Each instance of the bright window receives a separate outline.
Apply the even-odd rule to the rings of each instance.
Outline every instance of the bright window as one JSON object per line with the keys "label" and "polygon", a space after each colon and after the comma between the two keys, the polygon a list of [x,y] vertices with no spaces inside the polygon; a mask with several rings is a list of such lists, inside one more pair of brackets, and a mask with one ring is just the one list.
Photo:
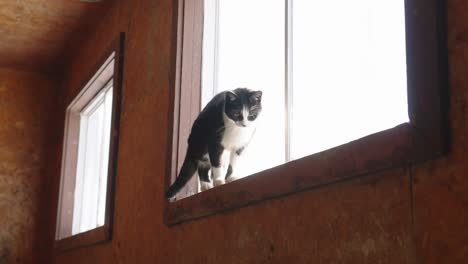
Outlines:
{"label": "bright window", "polygon": [[114,81],[115,51],[110,56],[71,103],[67,109],[62,166],[61,185],[56,238],[58,240],[101,227],[106,224],[106,213],[108,201],[108,184],[111,149],[111,140],[114,103]]}
{"label": "bright window", "polygon": [[72,234],[84,232],[104,225],[106,194],[108,165],[109,157],[110,131],[112,112],[112,82],[109,82],[106,86],[80,113],[80,130],[78,151],[77,172],[74,200],[73,227]]}
{"label": "bright window", "polygon": [[263,110],[259,126],[251,144],[244,153],[239,174],[244,176],[337,146],[379,131],[391,128],[408,121],[404,1],[372,0],[337,0],[331,1],[313,0],[204,0],[204,11],[202,71],[202,107],[218,92],[242,87],[263,90]]}
{"label": "bright window", "polygon": [[178,194],[175,200],[166,201],[164,220],[166,224],[171,225],[309,189],[333,185],[338,182],[407,166],[442,156],[449,151],[447,48],[446,43],[446,5],[440,1],[396,0],[332,0],[328,1],[310,0],[178,0],[175,5],[178,17],[173,40],[173,88],[170,95],[172,105],[169,131],[170,149],[167,163],[166,188],[176,179],[184,158],[191,126],[203,106],[218,92],[239,87],[247,87],[263,91],[261,124],[239,163],[243,176],[252,176],[197,194],[197,177],[193,177]]}

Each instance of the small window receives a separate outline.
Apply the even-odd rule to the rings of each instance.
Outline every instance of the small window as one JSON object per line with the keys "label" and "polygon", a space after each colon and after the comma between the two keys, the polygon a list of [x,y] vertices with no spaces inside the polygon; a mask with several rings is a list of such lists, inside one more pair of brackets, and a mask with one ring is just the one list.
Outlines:
{"label": "small window", "polygon": [[119,119],[120,89],[119,84],[121,79],[120,72],[121,57],[118,49],[114,48],[80,92],[66,109],[66,117],[62,164],[61,184],[57,222],[56,239],[60,248],[67,248],[95,243],[110,238],[112,186],[115,169],[115,161],[117,153]]}
{"label": "small window", "polygon": [[183,162],[191,126],[201,109],[218,92],[244,87],[263,91],[260,123],[252,141],[245,151],[240,166],[241,176],[249,176],[199,193],[197,177],[193,177],[166,208],[166,223],[173,224],[256,202],[361,175],[422,161],[440,156],[447,151],[447,70],[444,5],[437,1],[425,3],[415,0],[379,1],[251,0],[216,0],[192,1],[178,0],[176,4],[178,16],[174,45],[175,61],[174,73],[172,145],[168,167],[168,185],[174,182]]}
{"label": "small window", "polygon": [[[95,97],[80,111],[75,113],[79,115],[79,126],[78,151],[73,212],[73,222],[72,235],[78,234],[104,225],[105,213],[105,204],[107,188],[110,136],[110,129],[112,114],[112,94],[113,90],[112,81],[109,81]],[[71,115],[74,107],[74,104],[69,109]]]}

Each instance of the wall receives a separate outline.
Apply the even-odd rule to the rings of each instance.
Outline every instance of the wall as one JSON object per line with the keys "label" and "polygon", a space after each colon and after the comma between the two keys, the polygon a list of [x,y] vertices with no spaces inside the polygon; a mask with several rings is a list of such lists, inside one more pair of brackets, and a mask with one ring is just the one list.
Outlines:
{"label": "wall", "polygon": [[[108,43],[121,31],[127,32],[120,145],[117,174],[114,236],[112,242],[56,254],[55,263],[254,263],[377,263],[461,263],[468,260],[468,232],[465,225],[468,221],[468,166],[466,160],[468,126],[465,121],[468,116],[468,79],[465,72],[468,68],[468,19],[465,15],[468,10],[468,2],[460,0],[449,0],[449,46],[450,52],[451,106],[450,113],[453,144],[451,154],[446,157],[409,168],[396,169],[380,174],[312,190],[246,207],[169,228],[162,223],[164,178],[166,159],[169,90],[170,85],[172,14],[172,0],[143,0],[139,1],[124,0],[116,2],[93,34],[77,46],[66,72],[65,85],[61,95],[62,112],[81,86],[82,78],[91,70]],[[61,149],[61,130],[56,130],[56,151],[50,164],[54,172],[54,188],[50,218],[54,220],[57,199]],[[63,114],[58,114],[57,118],[63,130]]]}
{"label": "wall", "polygon": [[53,110],[53,104],[58,82],[49,76],[0,68],[0,263],[42,263],[49,254],[49,247],[40,240],[50,232],[47,222],[47,214],[43,214],[49,206],[44,199],[47,188],[46,160],[47,154],[48,130],[51,123],[50,117]]}

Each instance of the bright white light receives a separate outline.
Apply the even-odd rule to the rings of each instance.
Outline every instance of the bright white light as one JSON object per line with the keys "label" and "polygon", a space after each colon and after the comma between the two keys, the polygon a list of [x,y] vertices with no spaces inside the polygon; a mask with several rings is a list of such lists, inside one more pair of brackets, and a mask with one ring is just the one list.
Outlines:
{"label": "bright white light", "polygon": [[[218,44],[217,61],[215,92],[234,89],[240,87],[247,87],[251,89],[263,91],[261,122],[249,146],[243,154],[238,175],[245,176],[281,164],[285,162],[285,146],[284,73],[285,46],[284,31],[284,0],[219,0]],[[206,40],[214,40],[213,32],[209,33],[206,28],[214,30],[214,25],[205,25],[205,34],[209,34],[209,39],[205,38],[203,58],[204,79],[203,83],[212,82],[212,77],[208,80],[205,70],[211,69],[209,65],[213,62],[213,44]],[[203,85],[204,104],[213,96],[212,87]],[[207,12],[213,12],[214,1],[205,1],[205,5],[210,6],[205,9],[205,22],[216,20],[207,18]]]}
{"label": "bright white light", "polygon": [[292,157],[297,158],[321,151],[408,121],[407,106],[404,7],[404,1],[386,0],[336,0],[332,1],[312,0],[293,0],[293,94]]}
{"label": "bright white light", "polygon": [[80,113],[80,130],[76,180],[74,205],[73,224],[72,234],[77,234],[105,225],[105,211],[107,187],[107,181],[109,154],[112,110],[113,88],[110,87],[100,92]]}
{"label": "bright white light", "polygon": [[285,162],[286,123],[285,117],[288,110],[292,116],[290,131],[291,158],[295,159],[327,149],[397,125],[408,121],[406,90],[406,72],[404,0],[335,0],[331,1],[315,0],[292,0],[292,24],[289,29],[292,34],[292,42],[288,43],[291,58],[292,80],[292,103],[289,110],[285,109],[286,48],[285,41],[285,0],[205,0],[205,15],[203,69],[203,106],[216,92],[241,87],[264,90],[262,122],[243,160],[241,172],[244,176]]}

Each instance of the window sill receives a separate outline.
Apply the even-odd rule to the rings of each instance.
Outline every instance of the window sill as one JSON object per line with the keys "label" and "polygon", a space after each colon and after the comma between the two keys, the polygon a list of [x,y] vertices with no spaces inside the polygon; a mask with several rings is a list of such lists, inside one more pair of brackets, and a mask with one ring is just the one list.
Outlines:
{"label": "window sill", "polygon": [[[331,184],[388,169],[405,166],[439,157],[447,153],[450,141],[448,127],[448,73],[446,37],[446,2],[437,0],[431,1],[405,0],[408,107],[409,122],[365,137],[340,146],[269,169],[231,183],[173,202],[165,201],[165,211],[164,220],[167,225],[173,225],[269,199]],[[187,137],[194,119],[199,110],[200,75],[195,73],[200,72],[200,53],[187,51],[200,51],[202,31],[201,22],[203,18],[200,6],[189,1],[192,12],[184,17],[185,0],[174,1],[175,17],[174,21],[172,82],[168,114],[169,118],[167,160],[166,187],[170,186],[177,174],[178,153],[184,153],[186,143],[182,140]],[[183,24],[187,21],[196,26],[186,38],[183,34]],[[189,105],[194,108],[183,107]]]}
{"label": "window sill", "polygon": [[55,241],[54,248],[56,253],[59,253],[83,247],[90,246],[97,244],[106,242],[111,241],[110,229],[106,226],[102,226],[97,228],[59,240]]}
{"label": "window sill", "polygon": [[434,144],[426,141],[424,136],[420,134],[412,125],[405,123],[391,129],[379,132],[346,144],[281,165],[238,180],[174,202],[167,202],[166,206],[165,221],[166,225],[172,225],[255,203],[257,202],[335,183],[351,178],[357,177],[382,170],[399,167],[437,157],[444,154],[445,149],[442,145]]}

